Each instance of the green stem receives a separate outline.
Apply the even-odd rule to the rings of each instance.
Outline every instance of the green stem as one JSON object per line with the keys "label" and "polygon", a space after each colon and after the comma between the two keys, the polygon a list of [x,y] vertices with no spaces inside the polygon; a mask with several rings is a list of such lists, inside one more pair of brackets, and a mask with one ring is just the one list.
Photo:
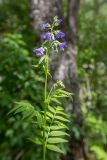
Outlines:
{"label": "green stem", "polygon": [[48,99],[52,91],[53,91],[54,85],[52,85],[52,86],[47,97],[47,99]]}
{"label": "green stem", "polygon": [[48,58],[46,61],[46,65],[45,78],[45,82],[44,95],[44,125],[43,138],[43,160],[46,160],[46,148],[45,137],[45,133],[46,119],[46,114],[47,104],[46,99],[47,101],[47,85],[48,71]]}

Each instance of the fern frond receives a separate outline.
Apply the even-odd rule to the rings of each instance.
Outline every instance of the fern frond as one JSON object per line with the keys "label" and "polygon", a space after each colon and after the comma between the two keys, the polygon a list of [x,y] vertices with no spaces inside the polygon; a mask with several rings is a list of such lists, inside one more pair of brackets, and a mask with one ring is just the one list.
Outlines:
{"label": "fern frond", "polygon": [[23,101],[17,102],[16,101],[16,106],[14,108],[10,110],[9,114],[12,113],[16,114],[21,113],[22,113],[23,120],[24,119],[29,119],[30,120],[34,117],[38,118],[37,119],[37,123],[38,121],[39,126],[41,126],[43,122],[41,114],[37,111],[35,110],[34,106],[29,103],[28,101],[24,100]]}
{"label": "fern frond", "polygon": [[52,144],[58,144],[62,143],[67,142],[67,140],[63,138],[60,137],[64,137],[69,135],[64,131],[64,129],[68,129],[67,125],[65,123],[69,121],[67,118],[67,114],[65,113],[63,108],[61,106],[57,106],[53,107],[52,106],[48,106],[48,109],[46,113],[46,118],[48,122],[47,124],[46,137],[46,145],[47,149],[54,150],[52,151],[61,152],[59,153],[64,152],[57,146]]}

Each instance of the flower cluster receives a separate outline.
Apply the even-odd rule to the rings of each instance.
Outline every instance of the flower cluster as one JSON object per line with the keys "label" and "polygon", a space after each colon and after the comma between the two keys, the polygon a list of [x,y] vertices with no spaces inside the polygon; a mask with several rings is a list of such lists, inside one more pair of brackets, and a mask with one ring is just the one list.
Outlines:
{"label": "flower cluster", "polygon": [[[61,21],[62,23],[62,19],[61,19],[56,16],[56,18],[55,16],[52,24],[52,25],[48,23],[43,24],[42,29],[45,30],[49,30],[44,34],[43,39],[46,41],[44,42],[48,42],[48,46],[49,45],[51,49],[55,50],[57,53],[58,49],[61,51],[63,51],[67,44],[64,40],[64,42],[61,42],[58,40],[65,37],[65,33],[57,29],[57,31],[55,28],[60,25]],[[42,47],[37,49],[34,49],[33,52],[34,53],[38,56],[43,56],[45,54],[46,50],[45,51],[46,47],[47,46],[43,45],[47,43],[43,43]]]}

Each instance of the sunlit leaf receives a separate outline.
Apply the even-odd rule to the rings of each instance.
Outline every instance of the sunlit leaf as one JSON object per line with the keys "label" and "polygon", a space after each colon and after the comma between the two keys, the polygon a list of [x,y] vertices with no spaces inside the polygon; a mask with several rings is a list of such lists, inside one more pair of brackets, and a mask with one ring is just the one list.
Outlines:
{"label": "sunlit leaf", "polygon": [[68,142],[68,141],[62,138],[57,138],[51,137],[53,138],[48,138],[48,141],[46,142],[53,144],[59,143]]}
{"label": "sunlit leaf", "polygon": [[50,131],[50,136],[61,136],[68,135],[66,132],[62,131],[52,131],[51,133]]}
{"label": "sunlit leaf", "polygon": [[55,145],[49,145],[48,143],[47,147],[48,149],[59,153],[64,153],[60,148]]}

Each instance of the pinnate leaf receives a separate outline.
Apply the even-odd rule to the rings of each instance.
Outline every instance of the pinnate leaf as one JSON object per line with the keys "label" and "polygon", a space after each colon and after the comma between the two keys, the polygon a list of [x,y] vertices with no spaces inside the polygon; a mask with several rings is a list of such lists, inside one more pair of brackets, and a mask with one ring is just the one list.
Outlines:
{"label": "pinnate leaf", "polygon": [[49,138],[48,141],[48,143],[53,143],[51,144],[60,143],[67,142],[67,140],[60,138]]}
{"label": "pinnate leaf", "polygon": [[50,136],[61,136],[68,135],[66,132],[62,131],[52,131],[50,134]]}
{"label": "pinnate leaf", "polygon": [[59,153],[64,153],[60,148],[55,145],[49,145],[48,143],[47,147],[48,149]]}
{"label": "pinnate leaf", "polygon": [[55,119],[57,119],[65,122],[69,122],[69,120],[60,116],[55,116]]}

